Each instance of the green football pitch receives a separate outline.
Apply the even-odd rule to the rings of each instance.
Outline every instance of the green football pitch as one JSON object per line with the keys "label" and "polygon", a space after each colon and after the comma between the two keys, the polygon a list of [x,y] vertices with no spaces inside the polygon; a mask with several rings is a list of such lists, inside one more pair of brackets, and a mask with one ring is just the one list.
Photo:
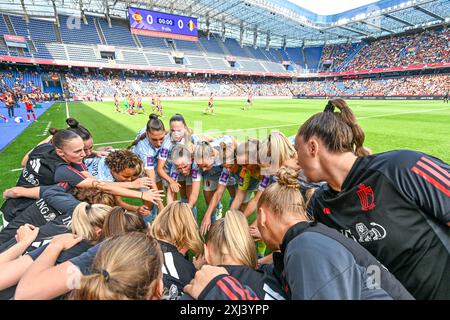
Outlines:
{"label": "green football pitch", "polygon": [[[450,106],[440,101],[367,101],[349,100],[349,105],[354,111],[366,135],[365,145],[376,153],[394,149],[413,149],[428,153],[450,163]],[[279,130],[287,136],[294,135],[301,124],[313,114],[322,111],[326,102],[325,100],[256,100],[252,109],[247,111],[240,110],[245,101],[227,100],[215,100],[215,115],[202,114],[208,100],[185,100],[183,101],[163,101],[164,111],[163,120],[167,129],[170,116],[176,113],[182,114],[195,133],[203,133],[211,135],[230,134],[237,136],[240,141],[250,136],[262,139],[272,130]],[[150,108],[149,101],[143,101],[147,114],[130,115],[116,112],[113,102],[89,102],[56,103],[14,141],[0,153],[0,191],[15,185],[20,171],[20,163],[23,155],[45,137],[49,127],[64,128],[67,114],[75,118],[92,132],[96,146],[104,146],[109,145],[115,148],[123,148],[128,146],[139,130],[145,126]],[[199,215],[201,216],[204,210],[203,196],[199,198]],[[224,198],[224,206],[228,202]]]}

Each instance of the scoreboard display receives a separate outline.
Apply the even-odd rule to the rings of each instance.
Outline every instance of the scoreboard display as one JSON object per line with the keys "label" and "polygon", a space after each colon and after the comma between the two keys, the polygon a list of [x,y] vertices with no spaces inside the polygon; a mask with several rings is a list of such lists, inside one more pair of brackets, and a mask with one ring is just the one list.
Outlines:
{"label": "scoreboard display", "polygon": [[177,39],[191,41],[198,41],[198,27],[196,18],[189,17],[142,9],[130,7],[129,6],[128,11],[131,33],[141,35]]}

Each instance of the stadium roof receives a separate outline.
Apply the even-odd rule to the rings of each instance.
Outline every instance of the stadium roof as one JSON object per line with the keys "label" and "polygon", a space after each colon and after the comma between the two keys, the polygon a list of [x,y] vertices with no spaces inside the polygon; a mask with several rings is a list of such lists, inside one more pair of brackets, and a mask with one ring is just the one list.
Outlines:
{"label": "stadium roof", "polygon": [[[59,14],[81,15],[80,13],[125,18],[127,6],[146,8],[153,10],[193,16],[198,18],[200,30],[218,33],[231,38],[242,39],[242,43],[266,47],[268,38],[270,46],[279,47],[285,44],[289,47],[322,45],[328,43],[354,42],[363,39],[381,37],[416,29],[422,29],[439,25],[448,25],[450,21],[450,0],[384,0],[372,2],[367,5],[332,15],[320,15],[300,6],[303,2],[308,8],[307,1],[263,0],[0,0],[0,10],[8,12],[48,18],[54,17],[54,6]],[[335,4],[343,2],[334,0]]]}
{"label": "stadium roof", "polygon": [[340,13],[363,6],[374,3],[380,0],[356,0],[346,1],[324,0],[319,1],[315,0],[286,0],[319,15],[331,15]]}

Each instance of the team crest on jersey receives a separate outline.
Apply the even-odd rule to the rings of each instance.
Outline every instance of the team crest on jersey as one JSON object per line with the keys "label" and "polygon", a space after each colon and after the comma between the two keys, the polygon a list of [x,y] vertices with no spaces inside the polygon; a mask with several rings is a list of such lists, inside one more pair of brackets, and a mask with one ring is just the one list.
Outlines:
{"label": "team crest on jersey", "polygon": [[172,283],[170,287],[167,291],[167,300],[177,300],[179,293],[177,286],[173,284]]}
{"label": "team crest on jersey", "polygon": [[356,231],[359,235],[358,242],[369,242],[381,240],[385,238],[387,233],[385,228],[377,223],[371,222],[370,224],[371,228],[369,228],[363,223],[357,223],[355,227]]}
{"label": "team crest on jersey", "polygon": [[154,158],[152,157],[147,157],[147,166],[152,167],[154,164]]}
{"label": "team crest on jersey", "polygon": [[161,157],[162,157],[164,158],[168,156],[168,154],[169,150],[164,148],[161,150]]}
{"label": "team crest on jersey", "polygon": [[373,210],[375,207],[374,196],[374,192],[371,186],[366,186],[363,184],[361,184],[357,187],[359,188],[357,192],[357,194],[360,200],[361,204],[362,211],[366,212],[367,211]]}
{"label": "team crest on jersey", "polygon": [[226,174],[226,173],[220,176],[220,182],[225,183],[227,182],[229,175],[230,174]]}

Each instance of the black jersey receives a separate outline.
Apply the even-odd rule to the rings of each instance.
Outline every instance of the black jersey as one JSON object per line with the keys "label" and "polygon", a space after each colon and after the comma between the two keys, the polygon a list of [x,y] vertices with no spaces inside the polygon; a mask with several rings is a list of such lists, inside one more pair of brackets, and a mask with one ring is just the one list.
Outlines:
{"label": "black jersey", "polygon": [[[26,251],[30,251],[46,244],[56,235],[64,233],[70,232],[69,228],[72,222],[72,213],[80,201],[70,194],[65,192],[63,188],[59,186],[48,186],[46,187],[41,187],[41,199],[31,206],[24,213],[13,220],[13,225],[18,227],[16,221],[22,221],[26,223],[36,223],[40,225],[39,233],[35,240]],[[13,236],[1,243],[0,248],[1,253],[17,243],[13,233]],[[7,233],[2,237],[6,238],[14,231],[8,226],[0,234]]]}
{"label": "black jersey", "polygon": [[436,158],[419,152],[404,150],[399,150],[358,158],[343,183],[341,192],[335,192],[327,183],[317,190],[309,203],[308,212],[324,224],[338,230],[348,237],[358,242],[374,255],[406,288],[416,299],[450,299],[450,229],[447,224],[450,220],[450,166]]}
{"label": "black jersey", "polygon": [[177,250],[175,246],[163,241],[159,241],[164,256],[163,275],[163,281],[168,300],[175,300],[181,296],[183,292],[183,288],[193,279],[197,270],[191,261],[188,260]]}
{"label": "black jersey", "polygon": [[65,161],[58,156],[53,145],[49,143],[36,146],[29,155],[29,158],[24,168],[23,167],[22,173],[17,182],[17,186],[30,186],[34,187],[42,185],[50,185],[55,184],[54,178],[56,169],[59,164],[65,163]]}

